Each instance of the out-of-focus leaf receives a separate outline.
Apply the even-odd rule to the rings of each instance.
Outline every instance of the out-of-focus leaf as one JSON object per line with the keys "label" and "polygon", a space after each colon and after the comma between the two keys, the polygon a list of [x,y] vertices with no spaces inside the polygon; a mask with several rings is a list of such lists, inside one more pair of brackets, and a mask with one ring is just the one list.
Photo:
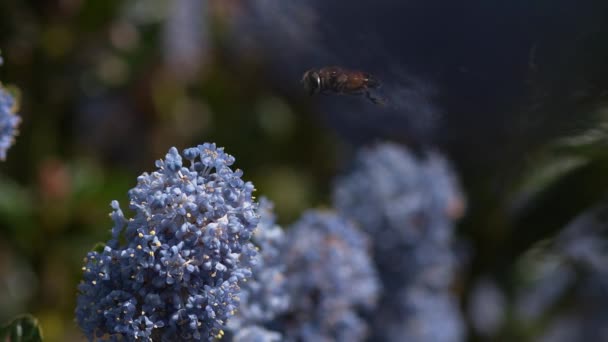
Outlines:
{"label": "out-of-focus leaf", "polygon": [[536,153],[533,163],[522,173],[505,202],[506,213],[512,225],[517,228],[508,244],[515,256],[529,248],[537,241],[551,237],[583,210],[605,197],[608,192],[608,179],[605,175],[608,171],[608,119],[594,127],[574,136],[558,139]]}
{"label": "out-of-focus leaf", "polygon": [[37,319],[31,315],[27,314],[18,317],[0,328],[0,338],[2,342],[31,342],[42,341],[42,331]]}
{"label": "out-of-focus leaf", "polygon": [[579,134],[556,140],[539,154],[539,160],[535,162],[529,170],[523,174],[521,185],[517,189],[510,208],[515,209],[527,207],[531,201],[559,183],[559,181],[580,169],[585,167],[594,162],[605,162],[608,158],[608,121],[604,121],[594,127]]}
{"label": "out-of-focus leaf", "polygon": [[605,162],[608,158],[608,121],[604,121],[594,127],[576,135],[559,139],[551,144],[541,153],[538,161],[534,163],[529,171],[524,173],[522,182],[516,191],[511,208],[515,209],[527,206],[529,202],[554,186],[562,179],[582,168],[596,162]]}
{"label": "out-of-focus leaf", "polygon": [[551,150],[561,155],[567,155],[581,157],[585,157],[591,159],[608,159],[608,124],[605,120],[596,126],[577,135],[563,138],[558,140],[551,146]]}
{"label": "out-of-focus leaf", "polygon": [[531,200],[538,195],[555,184],[561,178],[587,164],[588,159],[580,157],[565,157],[547,161],[531,171],[525,177],[520,187],[516,192],[512,207],[514,209],[525,206],[527,202]]}
{"label": "out-of-focus leaf", "polygon": [[6,222],[6,224],[16,230],[32,227],[36,227],[32,222],[32,214],[34,210],[32,199],[28,191],[20,186],[16,183],[6,178],[0,177],[0,214],[3,218],[2,221]]}
{"label": "out-of-focus leaf", "polygon": [[103,180],[104,176],[103,171],[94,161],[78,160],[73,163],[70,167],[74,195],[78,200],[82,200],[84,198],[93,196],[99,193],[103,188]]}
{"label": "out-of-focus leaf", "polygon": [[93,246],[92,251],[99,253],[103,252],[104,248],[105,248],[106,244],[102,242],[98,242]]}
{"label": "out-of-focus leaf", "polygon": [[606,127],[600,126],[586,131],[582,134],[575,136],[568,137],[560,139],[552,146],[554,150],[564,153],[564,152],[574,154],[583,154],[591,148],[600,144],[606,143],[607,136],[606,135]]}

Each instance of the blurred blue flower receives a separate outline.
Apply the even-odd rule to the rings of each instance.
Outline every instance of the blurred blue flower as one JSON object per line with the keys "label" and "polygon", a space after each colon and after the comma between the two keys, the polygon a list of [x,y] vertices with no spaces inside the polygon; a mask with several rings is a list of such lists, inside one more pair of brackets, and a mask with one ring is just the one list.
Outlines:
{"label": "blurred blue flower", "polygon": [[151,174],[145,173],[138,177],[138,185],[129,191],[130,207],[136,214],[131,218],[125,218],[117,201],[112,201],[114,226],[112,230],[112,238],[101,252],[89,252],[85,260],[83,280],[80,284],[76,316],[79,325],[90,340],[103,336],[118,340],[144,340],[165,341],[188,340],[210,340],[221,337],[227,321],[237,310],[240,286],[252,273],[243,258],[255,258],[255,249],[248,245],[254,229],[258,225],[257,205],[252,198],[253,185],[241,179],[242,171],[229,168],[235,159],[213,144],[203,144],[183,151],[183,157],[189,161],[189,166],[185,166],[176,148],[171,148],[164,159],[156,162],[157,170]]}
{"label": "blurred blue flower", "polygon": [[284,333],[286,341],[363,341],[367,334],[367,324],[359,313],[373,310],[379,294],[379,281],[369,253],[369,245],[366,236],[355,228],[350,222],[336,214],[331,212],[307,211],[302,218],[287,230],[286,242],[282,250],[282,258],[286,264],[287,287],[290,297],[289,309],[277,318],[273,324]]}
{"label": "blurred blue flower", "polygon": [[[600,274],[580,276],[560,299],[561,303],[556,303],[545,312],[542,322],[546,324],[546,328],[536,340],[543,342],[591,341],[608,341],[608,298],[604,279]],[[559,306],[564,300],[572,304],[568,306]]]}
{"label": "blurred blue flower", "polygon": [[163,30],[163,56],[173,75],[181,79],[187,80],[191,80],[195,79],[202,66],[209,57],[209,51],[210,39],[209,34],[210,18],[209,1],[203,0],[177,0],[171,2],[168,11],[167,16]]}
{"label": "blurred blue flower", "polygon": [[468,315],[472,327],[477,333],[486,338],[490,338],[494,337],[504,323],[506,316],[508,306],[507,298],[495,281],[489,278],[484,277],[476,281],[469,294],[468,307]]}
{"label": "blurred blue flower", "polygon": [[457,299],[444,290],[440,292],[423,286],[409,286],[400,292],[394,295],[394,300],[399,306],[401,317],[405,318],[398,324],[387,324],[383,327],[388,331],[384,331],[384,335],[389,337],[388,341],[409,341],[420,342],[443,341],[455,341],[464,340],[463,333],[465,329],[461,320]]}
{"label": "blurred blue flower", "polygon": [[282,341],[281,335],[279,333],[271,331],[256,325],[242,328],[235,336],[232,341],[235,342],[277,342]]}
{"label": "blurred blue flower", "polygon": [[439,153],[430,152],[419,158],[400,145],[385,143],[360,152],[350,173],[336,182],[333,195],[334,205],[341,214],[354,220],[372,239],[374,250],[374,259],[382,281],[384,295],[380,300],[378,312],[374,314],[373,336],[381,340],[434,341],[460,341],[464,339],[464,325],[455,300],[449,292],[459,262],[453,247],[453,221],[464,213],[465,201],[451,168]]}
{"label": "blurred blue flower", "polygon": [[[285,242],[285,235],[282,228],[275,223],[275,217],[273,211],[273,204],[265,198],[261,198],[259,208],[260,220],[251,240],[257,253],[253,252],[254,258],[245,258],[244,263],[251,262],[252,278],[243,284],[240,296],[240,306],[238,312],[229,322],[228,326],[232,332],[236,332],[242,327],[268,323],[281,313],[287,310],[289,303],[289,298],[286,286],[285,271],[285,265],[280,254]],[[241,336],[246,336],[240,333]]]}
{"label": "blurred blue flower", "polygon": [[21,121],[20,117],[16,115],[17,107],[17,101],[14,96],[10,93],[0,84],[0,160],[6,160],[7,151],[12,145],[18,132],[17,129]]}

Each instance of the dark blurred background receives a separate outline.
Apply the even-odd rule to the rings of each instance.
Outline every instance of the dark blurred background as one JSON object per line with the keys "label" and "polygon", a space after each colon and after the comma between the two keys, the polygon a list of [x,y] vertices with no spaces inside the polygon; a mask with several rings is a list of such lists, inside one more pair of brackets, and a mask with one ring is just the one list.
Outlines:
{"label": "dark blurred background", "polygon": [[[259,192],[274,201],[280,224],[291,223],[305,208],[327,206],[333,178],[346,169],[356,148],[382,140],[398,141],[417,151],[438,147],[454,162],[468,197],[468,212],[458,228],[470,259],[456,286],[465,312],[478,279],[493,279],[507,300],[515,296],[522,258],[540,242],[553,237],[578,214],[605,198],[608,189],[606,139],[602,123],[608,120],[608,3],[599,0],[571,1],[361,1],[335,2],[315,0],[305,2],[221,0],[0,1],[0,49],[5,62],[0,69],[0,81],[20,88],[22,121],[18,138],[0,167],[0,322],[25,311],[38,316],[48,341],[83,340],[72,319],[83,256],[97,241],[107,240],[111,226],[109,201],[116,199],[124,204],[140,173],[150,170],[171,146],[183,148],[210,141],[225,147]],[[372,72],[381,81],[392,106],[379,107],[360,98],[344,96],[310,97],[301,89],[300,78],[305,69],[336,65]],[[521,327],[517,319],[506,318],[498,335],[504,340],[535,338],[539,331]],[[472,330],[471,339],[483,339],[483,334]]]}

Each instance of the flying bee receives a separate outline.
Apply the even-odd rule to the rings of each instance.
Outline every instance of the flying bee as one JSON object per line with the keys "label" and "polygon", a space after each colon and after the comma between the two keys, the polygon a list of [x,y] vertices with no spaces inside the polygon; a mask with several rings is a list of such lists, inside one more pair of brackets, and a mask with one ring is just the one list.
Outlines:
{"label": "flying bee", "polygon": [[380,87],[378,80],[371,75],[361,71],[348,70],[335,66],[332,66],[319,69],[312,69],[305,72],[301,81],[305,90],[311,95],[320,93],[325,94],[333,93],[338,94],[360,95],[364,94],[369,100],[375,104],[384,104],[385,100],[376,96],[371,93],[370,89],[375,89]]}

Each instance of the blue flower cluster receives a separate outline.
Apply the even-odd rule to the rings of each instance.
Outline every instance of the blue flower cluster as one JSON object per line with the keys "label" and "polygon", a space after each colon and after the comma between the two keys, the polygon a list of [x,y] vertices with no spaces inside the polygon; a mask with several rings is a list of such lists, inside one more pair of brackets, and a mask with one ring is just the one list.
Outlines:
{"label": "blue flower cluster", "polygon": [[[18,132],[17,129],[21,121],[20,117],[16,115],[18,105],[17,101],[13,95],[3,87],[3,86],[0,82],[0,160],[5,160],[8,150],[13,144],[16,136]],[[0,65],[2,64],[0,58]]]}
{"label": "blue flower cluster", "polygon": [[286,233],[274,223],[271,204],[263,198],[260,202],[260,223],[252,239],[259,251],[252,267],[253,277],[243,288],[239,313],[228,323],[234,342],[293,341],[363,341],[367,335],[367,324],[359,312],[370,312],[375,306],[379,293],[379,281],[370,255],[368,238],[349,222],[335,213],[315,211],[306,212],[301,219],[288,229]]}
{"label": "blue flower cluster", "polygon": [[286,242],[282,251],[282,257],[286,265],[285,275],[291,303],[288,310],[275,319],[274,326],[280,327],[286,341],[364,341],[367,335],[367,324],[359,312],[368,312],[375,308],[380,289],[378,277],[369,253],[369,243],[366,236],[345,219],[332,212],[308,211],[287,231]]}
{"label": "blue flower cluster", "polygon": [[[282,228],[275,224],[275,216],[273,212],[273,204],[265,198],[261,198],[259,208],[260,220],[252,238],[253,245],[258,253],[254,259],[245,259],[244,263],[251,262],[252,278],[243,285],[240,297],[240,306],[236,315],[227,323],[231,332],[239,332],[236,336],[240,336],[239,339],[245,341],[245,337],[255,333],[257,337],[263,329],[257,325],[264,325],[271,321],[278,315],[286,311],[289,305],[289,296],[286,285],[285,270],[286,266],[281,254],[281,250],[285,244],[285,235]],[[281,336],[275,332],[271,336]],[[249,333],[240,332],[245,330]]]}
{"label": "blue flower cluster", "polygon": [[242,171],[230,169],[235,159],[213,144],[205,144],[183,150],[183,157],[189,161],[189,166],[184,165],[182,157],[175,148],[171,148],[164,159],[156,162],[156,172],[141,174],[137,186],[129,191],[130,208],[136,214],[131,218],[125,218],[117,201],[112,201],[114,226],[112,230],[112,238],[101,252],[89,252],[85,260],[83,280],[80,285],[76,314],[78,323],[89,339],[104,338],[129,341],[138,340],[170,341],[183,340],[210,340],[221,337],[227,320],[234,315],[238,306],[240,286],[251,276],[251,270],[243,260],[256,258],[255,248],[250,245],[250,239],[258,222],[257,206],[252,197],[253,185],[241,179]]}
{"label": "blue flower cluster", "polygon": [[136,215],[126,219],[117,202],[112,202],[114,226],[111,239],[102,251],[88,253],[76,313],[78,322],[88,337],[118,340],[211,340],[223,337],[225,328],[229,340],[236,342],[311,341],[363,341],[370,337],[374,340],[459,341],[464,338],[464,329],[456,302],[449,289],[457,264],[452,248],[453,222],[464,211],[464,199],[446,162],[439,154],[431,153],[424,159],[418,159],[399,146],[387,144],[361,152],[352,173],[337,181],[334,198],[337,211],[310,210],[285,231],[276,224],[271,202],[263,198],[258,206],[252,199],[253,185],[241,180],[242,171],[229,169],[235,159],[211,143],[184,150],[183,157],[191,162],[183,166],[182,156],[173,147],[163,160],[157,162],[158,171],[138,177],[138,185],[129,191],[130,207]]}
{"label": "blue flower cluster", "polygon": [[334,204],[338,211],[357,222],[372,238],[374,250],[374,259],[382,281],[383,292],[378,311],[374,313],[373,337],[380,340],[427,341],[460,341],[464,339],[464,327],[455,297],[451,295],[450,290],[458,263],[453,248],[453,221],[462,215],[465,205],[463,196],[448,164],[439,154],[431,152],[420,158],[398,145],[386,143],[360,152],[351,173],[338,180],[335,185]]}

